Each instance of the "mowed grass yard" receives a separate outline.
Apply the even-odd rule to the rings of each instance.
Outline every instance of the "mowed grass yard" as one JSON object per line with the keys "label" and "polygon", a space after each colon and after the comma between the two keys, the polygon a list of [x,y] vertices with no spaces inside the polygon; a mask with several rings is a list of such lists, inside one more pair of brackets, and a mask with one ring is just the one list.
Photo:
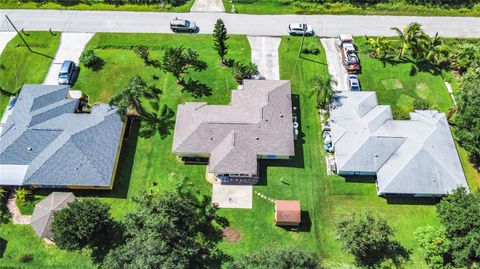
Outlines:
{"label": "mowed grass yard", "polygon": [[[335,221],[352,211],[372,210],[385,217],[397,231],[397,239],[406,247],[412,250],[412,260],[406,268],[426,268],[423,258],[418,251],[413,233],[420,226],[438,224],[434,205],[390,204],[385,199],[377,197],[374,183],[348,182],[337,176],[327,176],[320,120],[316,105],[316,93],[314,76],[328,76],[324,51],[317,38],[307,38],[306,43],[314,43],[322,49],[319,55],[307,55],[297,58],[301,37],[283,37],[280,49],[280,68],[281,78],[291,80],[294,105],[300,108],[301,136],[296,148],[296,157],[289,161],[274,161],[262,162],[263,180],[253,189],[272,199],[300,199],[302,204],[303,222],[298,231],[289,231],[274,225],[272,203],[254,194],[253,209],[220,209],[219,214],[227,218],[231,227],[241,232],[241,239],[235,243],[224,242],[220,244],[221,249],[234,258],[257,249],[275,245],[282,247],[290,245],[315,251],[330,268],[339,268],[341,263],[354,261],[352,257],[341,250],[341,244],[335,240]],[[218,66],[219,58],[213,50],[211,35],[109,34],[97,34],[88,46],[106,61],[103,71],[93,72],[81,66],[81,73],[75,88],[83,91],[90,96],[90,102],[105,102],[128,82],[129,78],[137,74],[164,91],[160,101],[175,109],[177,104],[189,101],[206,101],[213,104],[229,104],[231,89],[237,86],[228,67]],[[138,125],[134,125],[130,137],[124,144],[113,191],[76,191],[77,196],[98,197],[104,202],[111,203],[113,216],[120,220],[127,212],[134,210],[131,198],[147,189],[168,190],[182,177],[188,177],[199,188],[199,195],[211,196],[211,185],[204,180],[205,166],[183,165],[171,152],[172,134],[163,140],[157,135],[151,138],[137,138]],[[195,99],[187,92],[182,92],[172,76],[145,65],[130,48],[141,45],[149,47],[152,59],[161,59],[163,47],[178,45],[195,48],[210,67],[204,73],[196,73],[189,76],[209,86],[213,95]],[[9,224],[0,227],[0,236],[9,241],[4,256],[0,261],[0,265],[19,265],[18,255],[27,252],[37,253],[30,267],[44,267],[45,262],[68,268],[87,268],[92,266],[87,253],[74,253],[69,256],[54,247],[46,247],[37,239],[29,227],[20,227]],[[231,36],[229,58],[245,61],[250,60],[250,50],[246,36]],[[47,195],[44,190],[38,194]]]}
{"label": "mowed grass yard", "polygon": [[[7,93],[16,94],[23,84],[28,83],[33,84],[42,83],[47,73],[51,63],[59,45],[60,35],[53,36],[48,32],[42,32],[28,31],[29,36],[22,35],[35,53],[30,52],[17,34],[7,45],[0,56],[0,64],[3,66],[0,69],[0,85]],[[0,117],[2,116],[8,103],[9,96],[2,92],[0,95]]]}

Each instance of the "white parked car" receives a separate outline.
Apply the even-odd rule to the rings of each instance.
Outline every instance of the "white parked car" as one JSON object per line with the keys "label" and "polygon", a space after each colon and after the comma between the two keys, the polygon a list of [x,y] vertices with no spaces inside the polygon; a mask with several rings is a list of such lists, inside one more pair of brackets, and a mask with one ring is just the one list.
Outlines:
{"label": "white parked car", "polygon": [[312,26],[307,24],[295,23],[291,23],[293,24],[289,24],[288,30],[290,35],[303,35],[305,31],[305,35],[307,36],[312,36],[314,35],[314,31]]}
{"label": "white parked car", "polygon": [[358,76],[353,74],[348,74],[347,79],[348,85],[348,89],[351,91],[361,91],[361,89],[359,81]]}
{"label": "white parked car", "polygon": [[170,29],[174,32],[194,32],[197,30],[197,26],[196,23],[188,20],[180,19],[177,18],[170,22]]}

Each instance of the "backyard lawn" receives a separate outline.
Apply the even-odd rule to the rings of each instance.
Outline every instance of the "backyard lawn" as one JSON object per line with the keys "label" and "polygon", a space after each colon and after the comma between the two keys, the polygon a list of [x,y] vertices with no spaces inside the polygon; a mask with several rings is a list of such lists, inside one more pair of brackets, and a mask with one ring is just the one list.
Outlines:
{"label": "backyard lawn", "polygon": [[[48,71],[50,65],[58,47],[59,43],[60,35],[53,36],[48,32],[40,32],[28,31],[29,36],[23,36],[32,49],[35,53],[30,52],[17,34],[7,45],[0,56],[0,63],[3,67],[0,70],[0,86],[7,92],[14,94],[21,88],[24,83],[42,83]],[[9,97],[2,92],[0,95],[0,117],[4,113]]]}

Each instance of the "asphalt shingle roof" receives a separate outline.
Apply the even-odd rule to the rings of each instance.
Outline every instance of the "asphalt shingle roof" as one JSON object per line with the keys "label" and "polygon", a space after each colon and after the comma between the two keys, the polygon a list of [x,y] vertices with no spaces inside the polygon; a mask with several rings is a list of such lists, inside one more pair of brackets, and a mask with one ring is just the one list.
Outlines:
{"label": "asphalt shingle roof", "polygon": [[[74,113],[79,100],[66,98],[69,90],[69,86],[28,85],[24,85],[18,97],[12,112],[7,121],[0,137],[0,165],[29,165],[23,180],[23,185],[64,186],[88,186],[109,187],[112,179],[114,166],[119,147],[123,125],[115,109],[105,104],[94,106],[91,113]],[[0,185],[2,179],[0,174]]]}
{"label": "asphalt shingle roof", "polygon": [[290,81],[262,80],[245,80],[242,89],[231,91],[231,103],[227,105],[208,105],[204,103],[186,103],[178,106],[172,151],[180,156],[199,155],[206,155],[210,156],[209,170],[213,173],[236,173],[257,174],[257,155],[270,155],[293,156],[294,152],[292,113]]}
{"label": "asphalt shingle roof", "polygon": [[432,110],[417,111],[410,113],[410,120],[393,120],[390,107],[378,105],[375,92],[342,92],[336,94],[331,115],[331,134],[335,149],[335,155],[338,173],[365,172],[377,174],[378,194],[385,194],[445,195],[460,186],[468,188],[466,180],[446,118],[445,114]]}

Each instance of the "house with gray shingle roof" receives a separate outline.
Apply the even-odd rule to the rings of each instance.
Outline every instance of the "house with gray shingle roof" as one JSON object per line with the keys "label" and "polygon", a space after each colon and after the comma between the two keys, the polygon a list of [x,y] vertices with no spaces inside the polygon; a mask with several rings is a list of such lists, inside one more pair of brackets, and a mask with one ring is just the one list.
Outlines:
{"label": "house with gray shingle roof", "polygon": [[262,80],[245,80],[242,88],[231,91],[231,103],[227,105],[211,105],[201,102],[188,102],[178,106],[172,150],[178,156],[187,161],[192,158],[208,158],[208,173],[212,174],[223,183],[237,182],[251,184],[258,180],[258,159],[287,159],[294,154],[294,138],[292,116],[292,105],[290,85],[290,81]]}
{"label": "house with gray shingle roof", "polygon": [[434,110],[420,110],[410,113],[410,120],[393,120],[390,106],[378,105],[375,92],[340,92],[335,95],[330,119],[332,143],[335,149],[336,170],[339,175],[364,175],[377,177],[377,195],[443,196],[458,187],[464,187],[468,189],[467,183],[445,114]]}
{"label": "house with gray shingle roof", "polygon": [[31,85],[24,85],[0,134],[0,185],[27,186],[51,188],[88,188],[111,189],[114,177],[122,140],[124,125],[115,109],[105,104],[95,105],[89,113],[76,113],[81,100],[69,98],[69,86]]}

